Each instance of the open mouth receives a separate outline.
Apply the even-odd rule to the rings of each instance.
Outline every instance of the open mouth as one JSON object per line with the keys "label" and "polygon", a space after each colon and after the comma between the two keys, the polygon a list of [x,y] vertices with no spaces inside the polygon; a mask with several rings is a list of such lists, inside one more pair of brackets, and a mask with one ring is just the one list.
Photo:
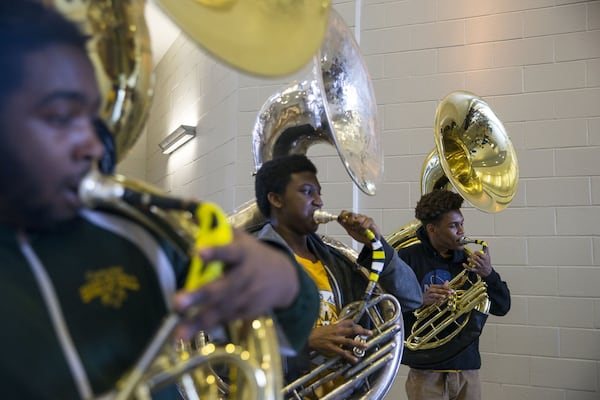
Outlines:
{"label": "open mouth", "polygon": [[68,206],[72,208],[80,208],[82,204],[79,194],[79,187],[81,182],[83,178],[83,173],[82,175],[69,179],[66,183],[64,193],[65,198]]}
{"label": "open mouth", "polygon": [[79,208],[81,204],[78,191],[78,185],[69,185],[66,189],[64,193],[65,193],[65,198],[68,206],[72,208]]}

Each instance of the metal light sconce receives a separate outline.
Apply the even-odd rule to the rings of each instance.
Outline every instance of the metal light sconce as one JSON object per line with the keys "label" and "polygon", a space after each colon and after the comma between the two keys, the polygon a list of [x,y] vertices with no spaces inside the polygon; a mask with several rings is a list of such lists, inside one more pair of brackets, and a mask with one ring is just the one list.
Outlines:
{"label": "metal light sconce", "polygon": [[196,128],[193,126],[185,125],[181,125],[158,144],[161,149],[163,154],[170,154],[184,144],[196,136]]}

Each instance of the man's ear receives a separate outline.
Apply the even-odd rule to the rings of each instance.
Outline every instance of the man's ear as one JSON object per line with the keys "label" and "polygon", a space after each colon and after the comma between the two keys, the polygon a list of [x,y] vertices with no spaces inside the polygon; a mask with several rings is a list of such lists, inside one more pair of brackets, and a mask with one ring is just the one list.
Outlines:
{"label": "man's ear", "polygon": [[277,208],[281,208],[282,206],[281,196],[278,194],[274,192],[269,192],[267,196],[267,198],[272,207]]}
{"label": "man's ear", "polygon": [[435,229],[435,224],[431,223],[428,223],[425,227],[426,230],[428,234],[430,234],[434,233]]}

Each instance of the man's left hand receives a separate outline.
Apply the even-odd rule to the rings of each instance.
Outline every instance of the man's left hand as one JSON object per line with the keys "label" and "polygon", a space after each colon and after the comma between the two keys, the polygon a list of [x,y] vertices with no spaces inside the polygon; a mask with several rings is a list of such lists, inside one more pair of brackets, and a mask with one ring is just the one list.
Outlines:
{"label": "man's left hand", "polygon": [[490,257],[489,250],[485,252],[481,251],[476,251],[471,254],[467,259],[468,263],[463,263],[463,267],[475,273],[484,278],[490,275],[492,271],[491,257]]}
{"label": "man's left hand", "polygon": [[378,227],[375,223],[373,219],[367,216],[350,212],[343,210],[340,214],[338,221],[344,228],[352,238],[359,242],[371,246],[371,240],[367,237],[366,232],[367,229],[371,230],[377,238],[381,238],[381,233]]}

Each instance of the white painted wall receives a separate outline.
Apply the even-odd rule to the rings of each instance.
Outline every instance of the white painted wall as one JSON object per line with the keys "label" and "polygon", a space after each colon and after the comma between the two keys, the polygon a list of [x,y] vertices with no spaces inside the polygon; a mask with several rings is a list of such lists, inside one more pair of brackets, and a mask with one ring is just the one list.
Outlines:
{"label": "white painted wall", "polygon": [[[512,290],[513,308],[505,318],[490,317],[482,337],[484,399],[489,400],[522,399],[591,400],[600,396],[600,1],[522,0],[363,0],[360,12],[360,45],[371,74],[378,101],[385,158],[385,174],[375,197],[359,195],[357,209],[374,217],[386,235],[412,220],[414,206],[419,196],[420,169],[426,155],[434,148],[432,131],[435,109],[440,99],[453,90],[469,90],[486,99],[506,126],[517,151],[521,176],[517,196],[509,208],[498,214],[485,214],[472,207],[465,207],[466,228],[470,236],[487,240],[495,266]],[[215,200],[229,212],[253,197],[253,164],[250,133],[259,109],[269,96],[308,72],[277,80],[259,79],[238,73],[208,57],[184,36],[179,37],[156,68],[156,92],[145,136],[118,169],[145,179],[175,194]],[[310,152],[319,168],[326,210],[352,209],[352,185],[333,148],[323,147]],[[158,142],[180,124],[197,125],[199,137],[168,157],[158,151]],[[337,9],[353,27],[356,1],[333,1]],[[404,399],[404,382],[407,369],[403,366],[388,399]],[[339,229],[330,224],[327,233],[348,242]]]}

